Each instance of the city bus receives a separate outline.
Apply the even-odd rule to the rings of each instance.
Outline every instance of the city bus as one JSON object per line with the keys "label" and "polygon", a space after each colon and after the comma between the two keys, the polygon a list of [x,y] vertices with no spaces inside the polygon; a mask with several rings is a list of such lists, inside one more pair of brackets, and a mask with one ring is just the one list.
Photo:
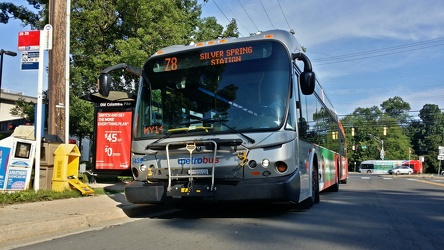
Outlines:
{"label": "city bus", "polygon": [[344,130],[332,105],[315,76],[309,59],[294,36],[289,32],[278,30],[257,33],[251,37],[221,39],[184,45],[176,45],[160,49],[148,59],[139,72],[134,67],[123,64],[112,66],[104,70],[98,78],[99,94],[108,96],[112,84],[111,71],[121,67],[140,76],[134,113],[131,169],[134,180],[125,186],[126,201],[137,204],[163,203],[173,201],[247,201],[290,202],[310,207],[319,201],[319,193],[324,190],[338,191],[340,182],[346,183],[348,175],[346,141]]}
{"label": "city bus", "polygon": [[404,165],[402,164],[407,160],[367,160],[360,163],[359,169],[360,173],[377,174],[387,174],[389,169],[395,168],[396,167]]}

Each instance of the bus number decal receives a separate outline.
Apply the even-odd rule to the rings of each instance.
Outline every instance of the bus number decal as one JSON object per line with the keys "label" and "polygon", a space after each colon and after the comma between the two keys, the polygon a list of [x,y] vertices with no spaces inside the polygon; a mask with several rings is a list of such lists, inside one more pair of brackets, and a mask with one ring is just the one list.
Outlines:
{"label": "bus number decal", "polygon": [[169,58],[165,58],[165,60],[167,64],[165,68],[165,71],[172,71],[177,70],[178,66],[178,61],[176,57],[170,57],[172,58],[167,57]]}
{"label": "bus number decal", "polygon": [[144,128],[144,134],[158,134],[163,131],[163,126],[159,126],[155,125],[156,126],[148,126]]}

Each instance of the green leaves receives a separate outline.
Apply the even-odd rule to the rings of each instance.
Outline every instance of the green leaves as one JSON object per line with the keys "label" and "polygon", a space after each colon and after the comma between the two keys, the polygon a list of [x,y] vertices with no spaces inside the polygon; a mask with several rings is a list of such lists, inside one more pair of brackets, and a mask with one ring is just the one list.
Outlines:
{"label": "green leaves", "polygon": [[[436,104],[427,104],[420,110],[419,115],[420,120],[414,118],[410,116],[410,104],[403,101],[401,97],[396,96],[383,102],[380,109],[376,106],[369,108],[358,108],[351,114],[345,116],[341,121],[344,126],[347,135],[349,152],[349,162],[361,162],[365,160],[380,159],[380,153],[383,143],[385,154],[385,159],[392,160],[399,160],[418,159],[419,156],[425,156],[425,172],[436,173],[439,164],[437,158],[438,150],[438,146],[444,146],[444,115]],[[409,154],[409,148],[413,149],[413,153]],[[354,136],[352,136],[352,128],[354,131]]]}

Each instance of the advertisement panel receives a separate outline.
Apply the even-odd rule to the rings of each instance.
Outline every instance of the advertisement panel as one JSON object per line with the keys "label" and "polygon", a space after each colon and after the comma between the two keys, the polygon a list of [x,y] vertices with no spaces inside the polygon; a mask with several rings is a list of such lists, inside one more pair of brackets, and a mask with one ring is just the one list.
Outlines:
{"label": "advertisement panel", "polygon": [[6,174],[8,170],[8,163],[10,151],[10,148],[0,146],[0,190],[2,190],[5,188],[6,180]]}
{"label": "advertisement panel", "polygon": [[97,170],[128,170],[130,166],[131,133],[132,111],[115,111],[111,112],[97,112],[96,145],[95,149],[96,153],[95,168]]}
{"label": "advertisement panel", "polygon": [[9,156],[8,164],[6,172],[5,182],[7,190],[24,190],[29,188],[34,160],[36,142],[31,140],[13,138],[13,146]]}

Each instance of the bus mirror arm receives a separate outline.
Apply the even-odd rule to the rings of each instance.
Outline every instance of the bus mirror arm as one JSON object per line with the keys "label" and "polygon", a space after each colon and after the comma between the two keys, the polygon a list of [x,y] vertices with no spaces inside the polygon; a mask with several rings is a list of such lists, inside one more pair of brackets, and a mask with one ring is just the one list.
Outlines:
{"label": "bus mirror arm", "polygon": [[112,78],[109,74],[110,72],[115,70],[118,69],[123,69],[135,75],[140,77],[142,73],[141,69],[139,69],[130,65],[124,63],[120,63],[107,68],[103,70],[98,78],[98,84],[99,94],[103,96],[108,97],[110,90],[112,82]]}
{"label": "bus mirror arm", "polygon": [[310,61],[308,57],[305,54],[301,53],[292,53],[292,59],[295,60],[299,60],[303,62],[304,64],[304,69],[300,76],[300,84],[301,90],[304,95],[309,95],[313,94],[315,87],[315,81],[316,79],[315,74],[312,70],[312,66]]}

